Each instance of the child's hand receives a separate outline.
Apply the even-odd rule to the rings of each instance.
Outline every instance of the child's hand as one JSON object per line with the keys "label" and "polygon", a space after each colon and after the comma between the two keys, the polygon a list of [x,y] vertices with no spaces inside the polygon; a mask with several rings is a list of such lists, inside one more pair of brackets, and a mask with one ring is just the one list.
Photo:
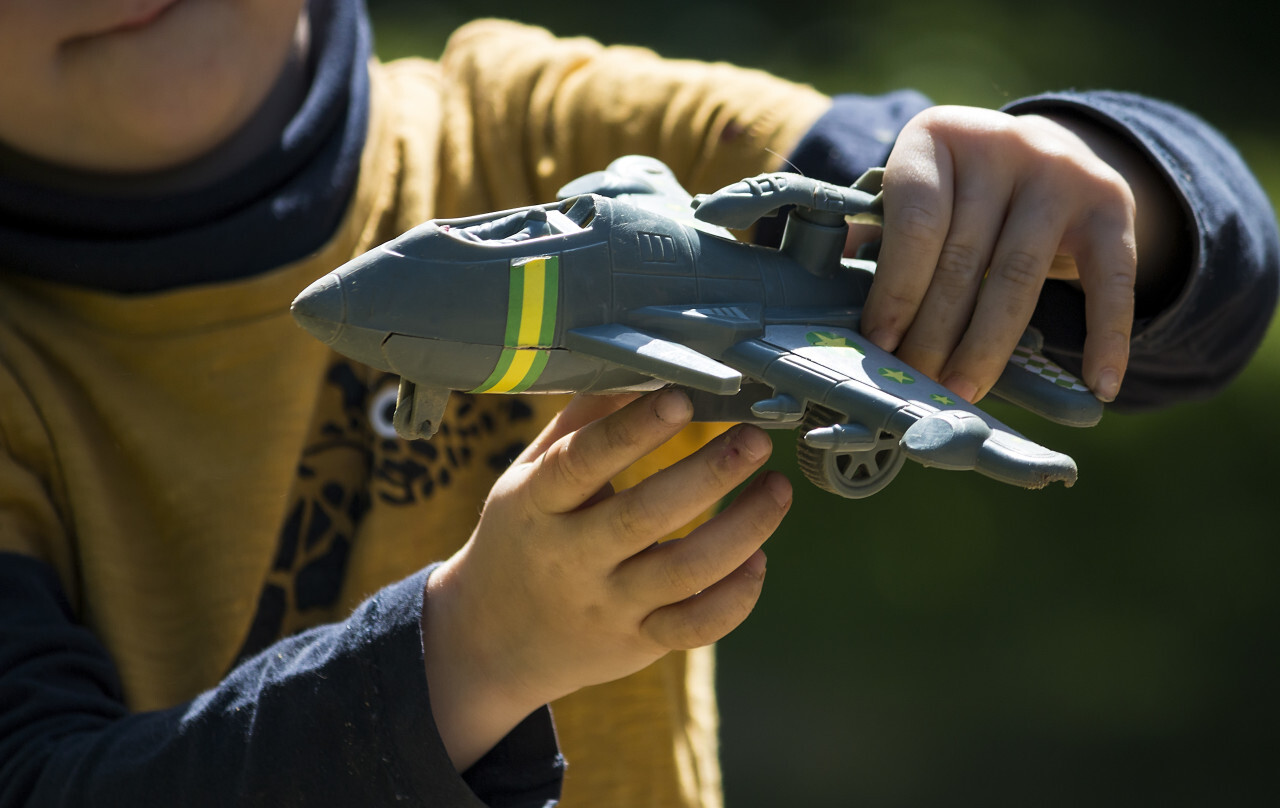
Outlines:
{"label": "child's hand", "polygon": [[737,426],[688,458],[629,489],[614,494],[608,480],[676,434],[689,420],[692,408],[684,393],[670,389],[635,399],[591,396],[576,398],[496,483],[470,542],[431,577],[424,614],[424,639],[432,708],[455,765],[464,768],[536,707],[589,685],[614,680],[646,667],[670,651],[711,644],[737,626],[753,608],[763,583],[764,555],[759,548],[779,523],[790,503],[790,484],[778,473],[763,474],[723,511],[681,539],[657,544],[730,493],[765,461],[772,448],[768,437],[756,427]]}
{"label": "child's hand", "polygon": [[961,107],[937,107],[921,113],[905,127],[887,163],[884,184],[884,233],[876,276],[864,311],[862,329],[870,339],[973,402],[989,392],[1029,322],[1046,276],[1078,281],[1085,295],[1087,336],[1083,358],[1083,378],[1102,401],[1114,399],[1127,365],[1137,270],[1134,173],[1146,167],[1140,156],[1123,154],[1124,160],[1112,159],[1122,147],[1107,143],[1101,128],[1087,123]]}

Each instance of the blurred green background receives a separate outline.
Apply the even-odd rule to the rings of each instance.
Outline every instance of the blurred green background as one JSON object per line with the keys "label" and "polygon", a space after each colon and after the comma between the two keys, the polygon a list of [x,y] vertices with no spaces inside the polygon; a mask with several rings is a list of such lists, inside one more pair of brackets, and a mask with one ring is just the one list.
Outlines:
{"label": "blurred green background", "polygon": [[[1273,329],[1259,358],[1228,391],[1216,399],[1146,416],[1108,415],[1097,428],[1076,432],[1003,408],[995,412],[1029,436],[1075,457],[1082,472],[1077,486],[1027,493],[973,475],[926,470],[909,463],[892,487],[857,503],[819,493],[795,474],[789,437],[779,436],[776,464],[798,481],[796,503],[783,529],[769,544],[768,585],[751,620],[719,646],[725,788],[729,808],[788,805],[946,806],[1231,806],[1280,804],[1280,544],[1280,499],[1274,455],[1280,448],[1280,328]],[[506,16],[609,42],[647,45],[668,56],[720,59],[761,68],[832,91],[877,92],[913,86],[940,102],[993,106],[1043,90],[1069,87],[1130,89],[1172,100],[1201,113],[1231,136],[1275,200],[1280,199],[1279,8],[1271,3],[1173,4],[983,2],[791,2],[487,3],[452,11],[429,3],[371,0],[380,55],[437,54],[449,30],[475,16]]]}

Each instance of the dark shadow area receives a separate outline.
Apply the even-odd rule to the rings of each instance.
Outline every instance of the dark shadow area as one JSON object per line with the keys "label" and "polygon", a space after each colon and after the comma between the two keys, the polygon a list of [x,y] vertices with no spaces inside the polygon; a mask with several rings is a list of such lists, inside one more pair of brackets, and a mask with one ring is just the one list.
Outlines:
{"label": "dark shadow area", "polygon": [[[789,471],[798,491],[792,516],[768,546],[769,574],[763,598],[749,622],[720,645],[724,772],[729,808],[788,805],[943,806],[1180,806],[1280,804],[1275,762],[1280,758],[1280,552],[1274,455],[1280,448],[1280,336],[1274,328],[1262,354],[1231,389],[1213,401],[1134,418],[1109,414],[1099,427],[1078,432],[1003,409],[997,414],[1041,443],[1073,455],[1081,468],[1075,488],[1019,491],[974,475],[907,467],[888,489],[863,502],[844,501],[812,488],[794,471],[792,433],[777,435],[774,465]],[[654,0],[641,4],[559,2],[552,4],[486,3],[480,11],[548,26],[558,33],[651,47],[666,55],[728,61],[764,68],[829,91],[879,92],[912,85],[940,102],[993,106],[1046,89],[1107,87],[1153,94],[1195,110],[1230,134],[1276,199],[1280,197],[1280,106],[1275,101],[1277,6],[1263,3],[1157,7],[1089,0],[1068,4],[912,2],[693,3]],[[429,4],[373,0],[380,53],[434,55],[465,15]]]}

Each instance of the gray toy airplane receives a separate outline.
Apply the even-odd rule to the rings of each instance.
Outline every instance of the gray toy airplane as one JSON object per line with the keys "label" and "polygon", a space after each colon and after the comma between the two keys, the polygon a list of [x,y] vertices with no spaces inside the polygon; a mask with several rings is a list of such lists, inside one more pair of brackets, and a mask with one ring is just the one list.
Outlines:
{"label": "gray toy airplane", "polygon": [[[393,423],[405,438],[428,438],[437,430],[450,393],[553,393],[647,391],[672,383],[689,388],[698,421],[748,421],[767,427],[800,428],[799,465],[814,484],[845,497],[862,498],[883,489],[909,458],[926,466],[975,471],[1026,489],[1077,479],[1073,459],[1032,442],[863,338],[857,327],[875,263],[842,257],[848,221],[880,219],[880,172],[874,169],[849,188],[784,173],[760,175],[693,200],[662,162],[632,155],[564,187],[557,202],[465,218],[430,220],[317,280],[294,300],[292,314],[302,326],[343,355],[402,377]],[[1081,382],[1042,356],[1030,330],[992,393],[1059,423],[1088,427],[1101,419],[1102,405]],[[725,228],[742,229],[784,206],[793,206],[779,249],[741,243]]]}

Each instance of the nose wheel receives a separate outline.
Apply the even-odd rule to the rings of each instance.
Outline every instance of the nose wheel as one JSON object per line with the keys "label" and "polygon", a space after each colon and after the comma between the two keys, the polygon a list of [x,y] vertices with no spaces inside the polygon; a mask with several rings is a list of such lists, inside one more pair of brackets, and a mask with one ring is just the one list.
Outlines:
{"label": "nose wheel", "polygon": [[[889,432],[881,431],[871,449],[851,452],[820,449],[800,440],[797,444],[797,458],[800,469],[812,483],[823,489],[847,498],[859,499],[875,494],[889,484],[904,464],[906,457],[899,443],[900,439]],[[810,405],[801,426],[802,435],[810,430],[834,425],[843,421],[841,414],[827,408]]]}

